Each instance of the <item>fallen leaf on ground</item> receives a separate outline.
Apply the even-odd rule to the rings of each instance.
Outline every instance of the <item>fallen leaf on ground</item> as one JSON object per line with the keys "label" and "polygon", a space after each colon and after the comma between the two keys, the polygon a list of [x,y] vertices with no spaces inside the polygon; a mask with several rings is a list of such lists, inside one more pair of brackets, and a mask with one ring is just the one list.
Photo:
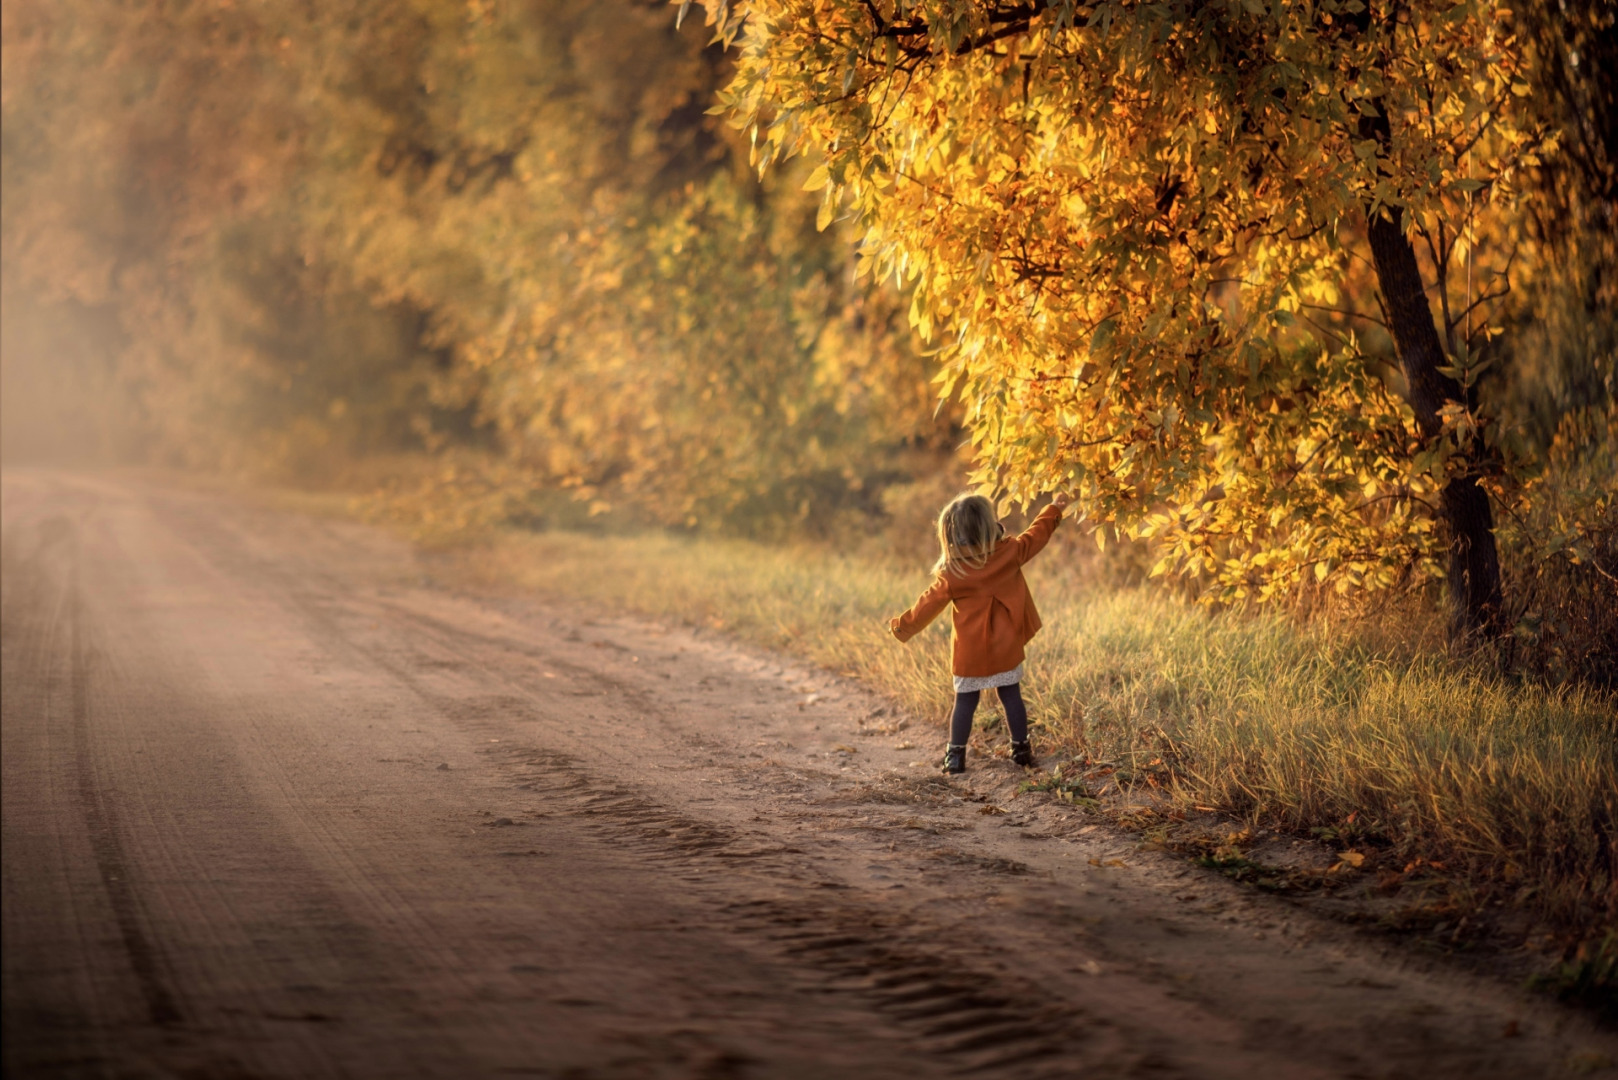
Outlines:
{"label": "fallen leaf on ground", "polygon": [[1363,854],[1356,851],[1346,851],[1340,853],[1338,862],[1332,866],[1328,872],[1334,873],[1344,869],[1359,869],[1363,864],[1366,858]]}

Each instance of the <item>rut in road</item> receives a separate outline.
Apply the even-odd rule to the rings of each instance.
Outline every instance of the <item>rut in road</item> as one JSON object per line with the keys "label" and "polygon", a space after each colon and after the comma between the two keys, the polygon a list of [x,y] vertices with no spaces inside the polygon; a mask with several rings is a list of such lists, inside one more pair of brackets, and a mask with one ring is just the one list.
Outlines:
{"label": "rut in road", "polygon": [[[974,965],[970,946],[938,927],[922,927],[883,910],[849,900],[806,897],[790,886],[801,881],[796,865],[775,858],[803,853],[800,848],[779,846],[770,838],[695,820],[621,786],[596,778],[566,754],[509,750],[520,777],[518,788],[548,795],[546,805],[588,819],[596,838],[680,869],[696,861],[722,862],[727,886],[716,899],[715,912],[735,930],[761,936],[790,966],[810,968],[825,978],[825,992],[852,994],[916,1039],[916,1051],[941,1057],[958,1072],[975,1073],[1062,1056],[1094,1036],[1093,1028],[1110,1026],[1066,1005],[1048,1001],[1034,989],[1006,985],[998,973]],[[710,871],[687,878],[705,886],[715,879]],[[776,895],[737,897],[737,892],[770,892]],[[836,882],[818,881],[813,886],[836,889]],[[746,861],[746,875],[737,872],[736,862]],[[1037,1069],[1019,1075],[1043,1076]]]}
{"label": "rut in road", "polygon": [[1387,951],[1373,941],[1149,852],[1064,804],[1009,798],[1015,770],[991,761],[954,782],[934,775],[900,739],[861,723],[884,706],[856,685],[706,633],[579,610],[566,602],[436,585],[446,570],[373,529],[286,514],[144,478],[9,472],[0,488],[3,511],[4,1023],[6,1076],[77,1077],[717,1077],[1536,1076],[1618,1055],[1609,1034],[1521,993]]}

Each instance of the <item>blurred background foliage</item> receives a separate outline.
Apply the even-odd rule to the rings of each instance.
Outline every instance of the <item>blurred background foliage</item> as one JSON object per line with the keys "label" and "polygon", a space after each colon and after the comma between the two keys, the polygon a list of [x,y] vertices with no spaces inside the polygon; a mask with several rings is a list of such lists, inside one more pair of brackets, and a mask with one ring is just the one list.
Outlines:
{"label": "blurred background foliage", "polygon": [[746,163],[746,145],[709,110],[729,70],[723,51],[661,4],[586,0],[521,4],[407,0],[303,6],[248,2],[24,3],[5,6],[4,223],[8,387],[55,383],[60,405],[44,425],[36,408],[5,419],[8,458],[71,446],[306,484],[386,484],[386,509],[432,531],[504,519],[605,514],[685,528],[766,535],[847,530],[880,513],[882,492],[949,463],[960,433],[951,413],[939,411],[897,293],[855,285],[848,237],[815,228],[816,203],[790,171],[761,183]]}
{"label": "blurred background foliage", "polygon": [[[796,159],[758,178],[748,140],[713,109],[733,62],[696,18],[677,29],[672,8],[650,0],[342,0],[315,6],[253,0],[14,0],[3,7],[4,456],[141,460],[314,486],[381,491],[374,506],[428,536],[453,536],[496,523],[580,525],[606,519],[767,538],[883,536],[926,545],[926,519],[966,477],[967,407],[940,397],[936,366],[912,331],[911,297],[898,285],[856,279],[852,223],[816,221],[824,200]],[[1612,4],[1533,0],[1522,9],[1520,35],[1535,79],[1530,103],[1562,137],[1538,162],[1529,197],[1491,217],[1490,258],[1511,277],[1478,388],[1514,482],[1497,488],[1515,660],[1548,678],[1618,679],[1618,531],[1613,482],[1618,442],[1618,241]],[[1145,541],[1110,536],[1109,573],[1137,578],[1159,559]],[[1391,341],[1354,323],[1370,372],[1396,388]],[[1191,567],[1176,582],[1191,593],[1218,592]],[[1340,291],[1369,298],[1373,285],[1349,269]]]}

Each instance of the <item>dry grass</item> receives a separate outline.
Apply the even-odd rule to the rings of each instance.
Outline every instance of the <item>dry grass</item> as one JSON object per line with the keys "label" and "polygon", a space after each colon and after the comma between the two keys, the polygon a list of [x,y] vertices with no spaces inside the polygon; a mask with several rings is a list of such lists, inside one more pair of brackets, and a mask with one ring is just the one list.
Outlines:
{"label": "dry grass", "polygon": [[[1160,786],[1170,805],[1210,807],[1295,830],[1339,830],[1397,862],[1419,858],[1444,865],[1485,899],[1501,901],[1576,933],[1589,933],[1618,919],[1618,701],[1595,692],[1507,682],[1362,625],[1301,627],[1281,618],[1214,617],[1143,590],[1085,590],[1054,551],[1028,568],[1046,626],[1031,648],[1026,695],[1045,749],[1113,763]],[[906,647],[892,640],[884,625],[926,585],[925,569],[825,551],[656,535],[612,537],[506,532],[467,561],[489,580],[599,601],[605,606],[714,625],[760,645],[789,651],[864,680],[918,716],[935,717],[941,740],[949,701],[947,617]]]}

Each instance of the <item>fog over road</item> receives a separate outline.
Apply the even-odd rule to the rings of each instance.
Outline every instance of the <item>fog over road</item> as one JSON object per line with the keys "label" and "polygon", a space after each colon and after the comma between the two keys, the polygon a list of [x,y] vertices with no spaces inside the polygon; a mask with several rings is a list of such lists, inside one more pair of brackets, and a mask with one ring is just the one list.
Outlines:
{"label": "fog over road", "polygon": [[3,478],[3,670],[4,1052],[6,1076],[19,1078],[618,1077],[1516,1077],[1552,1075],[1573,1055],[1616,1051],[1580,1017],[1453,971],[1420,969],[1356,934],[1151,853],[1065,806],[979,801],[1012,767],[984,762],[961,783],[934,776],[932,727],[898,733],[859,686],[716,638],[533,598],[476,595],[435,584],[406,545],[364,526],[292,515],[147,479],[12,471]]}

